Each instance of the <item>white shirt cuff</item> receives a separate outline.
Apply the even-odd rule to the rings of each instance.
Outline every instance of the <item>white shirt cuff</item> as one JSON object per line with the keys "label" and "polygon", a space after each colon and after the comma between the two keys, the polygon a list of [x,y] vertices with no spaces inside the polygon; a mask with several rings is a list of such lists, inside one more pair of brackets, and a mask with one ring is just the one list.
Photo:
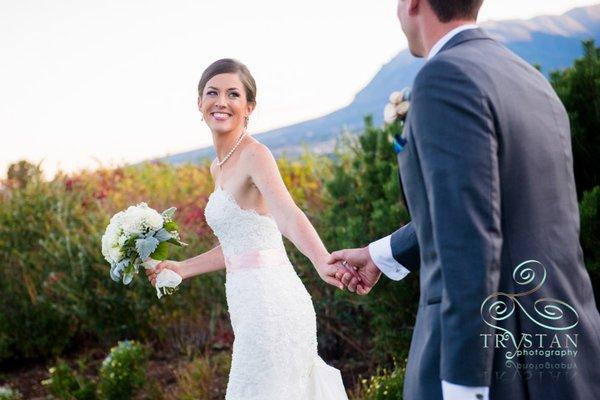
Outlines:
{"label": "white shirt cuff", "polygon": [[391,234],[385,237],[369,244],[368,248],[371,258],[378,268],[389,278],[396,281],[403,279],[410,271],[395,260],[392,254],[391,243]]}
{"label": "white shirt cuff", "polygon": [[442,386],[443,400],[489,400],[489,387],[484,386],[480,387],[464,386],[455,384],[442,380]]}

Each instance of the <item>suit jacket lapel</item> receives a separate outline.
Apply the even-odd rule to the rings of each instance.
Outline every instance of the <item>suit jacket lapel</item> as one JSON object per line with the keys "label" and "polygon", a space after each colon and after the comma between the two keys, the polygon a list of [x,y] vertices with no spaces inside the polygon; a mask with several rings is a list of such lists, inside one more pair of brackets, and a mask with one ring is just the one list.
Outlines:
{"label": "suit jacket lapel", "polygon": [[[474,40],[494,40],[483,31],[479,28],[476,29],[469,29],[459,33],[453,37],[440,49],[440,53],[467,41]],[[401,158],[405,155],[402,153],[406,153],[409,151],[408,147],[411,143],[406,143],[406,148],[400,153],[397,156],[399,167],[398,173],[399,179],[401,198],[410,217],[410,211],[408,205],[402,180],[401,171],[402,167]],[[410,141],[409,137],[411,136],[410,111],[408,112],[402,136],[408,141]],[[406,169],[408,166],[408,162],[404,162]],[[408,170],[403,172],[408,173]]]}
{"label": "suit jacket lapel", "polygon": [[398,168],[398,173],[400,189],[400,194],[406,210],[410,218],[410,214],[404,188],[401,174],[402,166],[401,158],[405,155],[402,153],[407,153],[409,149],[408,148],[409,145],[408,140],[410,129],[410,121],[409,123],[410,115],[410,110],[403,128],[402,136],[406,141],[404,148],[401,152],[397,154]]}

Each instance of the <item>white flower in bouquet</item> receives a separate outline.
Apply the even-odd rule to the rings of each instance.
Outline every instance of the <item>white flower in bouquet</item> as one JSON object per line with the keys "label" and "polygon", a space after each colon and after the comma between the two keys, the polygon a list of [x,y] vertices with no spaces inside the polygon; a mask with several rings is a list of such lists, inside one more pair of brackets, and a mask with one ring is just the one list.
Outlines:
{"label": "white flower in bouquet", "polygon": [[384,108],[384,120],[386,124],[393,124],[399,117],[402,121],[405,119],[409,109],[411,92],[410,88],[406,88],[401,91],[395,91],[390,94],[389,101]]}
{"label": "white flower in bouquet", "polygon": [[102,239],[102,253],[107,261],[110,263],[119,261],[122,257],[121,250],[122,246],[119,241],[119,238],[122,234],[122,227],[121,229],[123,213],[121,212],[114,215],[111,220]]}
{"label": "white flower in bouquet", "polygon": [[124,213],[122,227],[124,232],[129,236],[142,234],[147,229],[158,230],[162,228],[164,221],[163,216],[153,209],[148,207],[146,203],[141,203],[136,206],[130,206]]}
{"label": "white flower in bouquet", "polygon": [[[116,214],[112,217],[102,238],[102,254],[111,265],[110,274],[111,278],[117,282],[121,280],[127,286],[132,280],[134,275],[138,274],[140,265],[148,269],[155,268],[159,262],[166,259],[168,255],[168,243],[180,246],[187,245],[180,241],[177,224],[172,219],[176,209],[172,207],[160,214],[145,203],[140,203]],[[177,289],[182,279],[178,274],[171,270],[165,269],[157,275],[156,285],[157,295],[159,299],[164,294],[170,294]]]}

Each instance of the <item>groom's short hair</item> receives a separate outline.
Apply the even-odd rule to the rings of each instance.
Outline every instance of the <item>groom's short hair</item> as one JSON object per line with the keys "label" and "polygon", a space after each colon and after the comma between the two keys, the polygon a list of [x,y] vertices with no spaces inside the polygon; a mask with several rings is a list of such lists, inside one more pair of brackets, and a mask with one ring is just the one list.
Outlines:
{"label": "groom's short hair", "polygon": [[428,0],[433,10],[440,21],[446,23],[458,19],[476,19],[480,8],[484,0]]}

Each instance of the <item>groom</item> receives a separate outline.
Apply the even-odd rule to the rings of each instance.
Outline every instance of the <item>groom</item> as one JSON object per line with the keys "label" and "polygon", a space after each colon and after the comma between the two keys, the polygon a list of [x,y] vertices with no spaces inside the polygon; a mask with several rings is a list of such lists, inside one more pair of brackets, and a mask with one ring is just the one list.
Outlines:
{"label": "groom", "polygon": [[336,275],[350,290],[367,295],[382,273],[398,281],[411,271],[420,271],[420,301],[405,377],[404,400],[467,399],[591,399],[600,397],[600,321],[578,239],[579,217],[573,170],[569,121],[563,106],[544,76],[474,25],[482,0],[398,0],[398,16],[413,55],[428,59],[413,84],[411,104],[403,135],[404,146],[398,154],[402,185],[412,222],[364,248],[333,252],[330,262],[344,261],[358,269],[360,281],[342,270]]}

